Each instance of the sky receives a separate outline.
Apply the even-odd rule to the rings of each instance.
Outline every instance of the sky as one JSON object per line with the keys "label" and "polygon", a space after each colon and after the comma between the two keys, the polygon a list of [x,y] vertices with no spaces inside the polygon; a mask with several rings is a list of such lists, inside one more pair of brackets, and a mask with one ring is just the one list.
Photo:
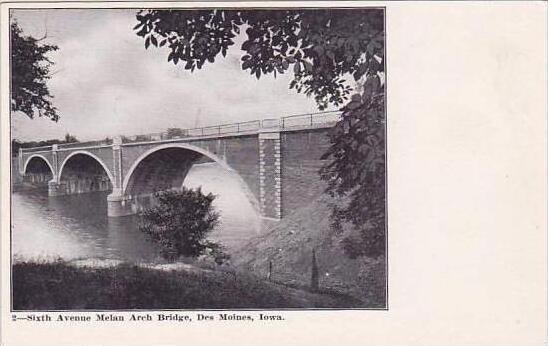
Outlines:
{"label": "sky", "polygon": [[225,58],[219,55],[214,64],[207,64],[200,70],[190,73],[180,64],[176,66],[167,61],[167,47],[144,49],[144,42],[132,29],[137,22],[135,16],[137,10],[119,9],[51,10],[13,10],[12,16],[19,24],[24,33],[39,38],[47,32],[47,37],[41,42],[58,45],[59,50],[48,55],[55,64],[52,68],[53,74],[48,83],[55,104],[61,117],[57,123],[45,118],[30,119],[20,113],[12,115],[12,137],[23,141],[63,138],[66,133],[74,135],[80,140],[102,139],[108,136],[141,134],[163,131],[170,127],[188,128],[268,118],[276,118],[287,115],[316,112],[317,107],[313,99],[289,89],[288,85],[293,76],[292,72],[276,76],[261,76],[260,80],[241,70],[241,43],[233,45]]}

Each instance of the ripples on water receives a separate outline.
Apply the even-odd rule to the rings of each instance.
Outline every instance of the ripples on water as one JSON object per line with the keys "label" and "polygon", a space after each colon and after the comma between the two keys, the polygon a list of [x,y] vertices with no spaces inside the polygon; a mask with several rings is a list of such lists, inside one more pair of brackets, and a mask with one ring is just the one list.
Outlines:
{"label": "ripples on water", "polygon": [[[15,257],[23,259],[49,259],[62,258],[66,260],[93,258],[100,258],[140,262],[160,262],[158,248],[152,243],[138,230],[136,217],[107,218],[107,192],[100,192],[51,198],[47,197],[47,189],[26,189],[12,194],[12,252]],[[195,188],[201,185],[204,193],[211,192],[217,196],[214,205],[221,215],[221,224],[211,233],[211,238],[227,246],[229,250],[237,248],[259,232],[261,227],[259,216],[235,173],[228,172],[217,164],[209,163],[193,166],[185,180],[184,186]]]}

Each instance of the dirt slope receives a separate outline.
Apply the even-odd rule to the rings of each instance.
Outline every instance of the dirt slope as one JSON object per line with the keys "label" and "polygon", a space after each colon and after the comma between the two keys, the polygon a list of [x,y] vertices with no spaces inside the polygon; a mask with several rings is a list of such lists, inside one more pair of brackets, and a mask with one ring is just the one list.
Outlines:
{"label": "dirt slope", "polygon": [[232,265],[242,270],[247,270],[264,277],[268,276],[269,261],[272,261],[272,280],[297,286],[309,286],[310,282],[312,262],[312,249],[315,248],[320,277],[320,289],[334,291],[354,297],[363,302],[363,307],[385,307],[385,277],[384,273],[385,263],[384,258],[375,259],[363,258],[352,260],[345,255],[340,244],[342,236],[333,231],[329,226],[329,197],[322,195],[314,200],[308,205],[290,214],[282,220],[271,226],[261,235],[253,239],[232,255]]}

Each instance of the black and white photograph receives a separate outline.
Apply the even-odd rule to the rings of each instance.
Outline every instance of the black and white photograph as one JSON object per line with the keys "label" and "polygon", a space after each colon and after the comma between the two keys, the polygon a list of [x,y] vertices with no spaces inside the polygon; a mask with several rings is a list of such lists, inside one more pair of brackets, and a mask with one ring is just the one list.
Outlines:
{"label": "black and white photograph", "polygon": [[324,7],[87,8],[16,8],[9,11],[11,178],[10,256],[11,311],[244,310],[389,310],[387,197],[387,81],[385,7]]}
{"label": "black and white photograph", "polygon": [[348,1],[198,1],[0,0],[0,345],[5,346],[141,345],[262,346],[369,345],[386,346],[541,346],[548,338],[548,1]]}

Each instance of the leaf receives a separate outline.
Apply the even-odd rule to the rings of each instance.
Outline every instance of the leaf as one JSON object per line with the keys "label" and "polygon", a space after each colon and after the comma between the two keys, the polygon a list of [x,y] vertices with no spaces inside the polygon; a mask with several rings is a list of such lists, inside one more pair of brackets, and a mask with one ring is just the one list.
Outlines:
{"label": "leaf", "polygon": [[378,91],[380,87],[380,81],[378,77],[377,76],[368,77],[364,85],[363,98],[364,101],[369,99],[374,93],[378,92]]}
{"label": "leaf", "polygon": [[298,60],[294,65],[294,72],[295,74],[299,74],[300,72],[300,63]]}
{"label": "leaf", "polygon": [[313,65],[309,62],[305,60],[303,61],[306,71],[310,73],[313,71]]}
{"label": "leaf", "polygon": [[252,60],[248,60],[244,61],[242,65],[242,69],[245,70],[251,67],[252,65]]}
{"label": "leaf", "polygon": [[246,41],[242,44],[241,49],[245,51],[247,51],[248,50],[251,43],[251,41],[247,40],[249,41]]}
{"label": "leaf", "polygon": [[150,44],[150,37],[152,36],[148,36],[145,40],[145,49],[149,49],[148,48]]}
{"label": "leaf", "polygon": [[358,108],[362,105],[361,101],[352,101],[346,106],[349,110],[353,110]]}
{"label": "leaf", "polygon": [[148,31],[147,30],[146,26],[143,26],[143,27],[140,31],[136,33],[138,35],[136,36],[144,37]]}
{"label": "leaf", "polygon": [[297,82],[296,80],[292,80],[290,83],[289,88],[291,89],[295,87]]}
{"label": "leaf", "polygon": [[361,100],[361,96],[359,94],[355,94],[353,95],[352,95],[351,99],[352,101],[356,101],[359,102]]}
{"label": "leaf", "polygon": [[158,45],[158,44],[157,40],[155,36],[151,35],[150,38],[151,38],[151,42],[153,45],[157,47]]}

